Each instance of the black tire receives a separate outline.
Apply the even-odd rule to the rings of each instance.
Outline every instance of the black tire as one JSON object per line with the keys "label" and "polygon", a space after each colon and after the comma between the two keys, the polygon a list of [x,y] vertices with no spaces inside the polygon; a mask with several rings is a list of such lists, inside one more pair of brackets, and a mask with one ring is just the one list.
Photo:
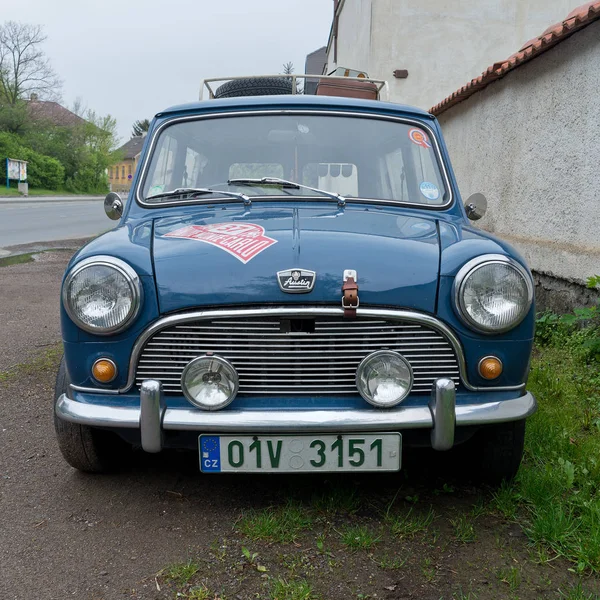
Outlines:
{"label": "black tire", "polygon": [[292,94],[292,83],[291,79],[283,78],[250,78],[246,79],[239,79],[230,81],[220,86],[215,93],[215,98],[239,97],[244,96],[283,95],[287,95]]}
{"label": "black tire", "polygon": [[522,459],[525,439],[526,421],[522,420],[483,427],[468,441],[455,449],[461,454],[455,458],[459,463],[459,468],[464,476],[493,485],[499,485],[503,482],[509,482],[513,480],[517,473]]}
{"label": "black tire", "polygon": [[60,364],[56,380],[54,403],[54,423],[58,444],[63,457],[71,466],[80,471],[88,473],[102,473],[114,471],[126,463],[131,453],[131,446],[111,432],[65,421],[56,416],[56,402],[59,396],[67,391],[69,383],[65,362],[63,357]]}

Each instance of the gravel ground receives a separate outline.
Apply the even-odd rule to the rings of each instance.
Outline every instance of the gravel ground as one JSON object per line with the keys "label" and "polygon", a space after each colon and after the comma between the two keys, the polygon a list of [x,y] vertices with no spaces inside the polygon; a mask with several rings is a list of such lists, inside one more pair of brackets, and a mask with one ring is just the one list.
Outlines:
{"label": "gravel ground", "polygon": [[[444,484],[433,463],[414,463],[406,456],[407,475],[353,478],[299,477],[199,476],[194,453],[136,454],[133,466],[112,476],[88,476],[74,471],[63,460],[55,442],[52,421],[53,384],[60,353],[58,307],[60,280],[72,250],[49,252],[36,262],[0,268],[0,579],[0,600],[128,599],[185,598],[193,591],[158,574],[167,566],[192,559],[199,564],[193,581],[212,590],[211,595],[190,597],[237,599],[269,598],[272,576],[309,578],[322,600],[369,598],[479,598],[558,598],[579,581],[566,562],[555,558],[547,563],[517,527],[494,513],[491,491]],[[291,498],[306,505],[314,524],[291,543],[256,541],[240,530],[240,515],[286,505]],[[436,518],[421,534],[406,538],[393,537],[383,516],[394,501],[405,515],[433,507]],[[310,498],[333,489],[342,481],[349,493],[359,493],[361,506],[357,512],[318,512]],[[340,531],[351,525],[364,525],[380,536],[372,551],[347,549],[341,542]],[[256,553],[268,572],[260,571],[241,556],[243,546]],[[598,592],[598,580],[590,576],[583,587]],[[398,566],[381,566],[386,561],[398,560]],[[318,539],[324,540],[324,548],[318,549]]]}

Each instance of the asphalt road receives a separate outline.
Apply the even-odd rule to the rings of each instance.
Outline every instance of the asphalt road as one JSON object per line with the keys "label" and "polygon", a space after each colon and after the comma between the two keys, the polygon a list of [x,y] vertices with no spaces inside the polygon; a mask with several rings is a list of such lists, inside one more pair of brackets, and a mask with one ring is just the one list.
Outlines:
{"label": "asphalt road", "polygon": [[37,202],[31,200],[21,201],[6,201],[0,200],[0,249],[18,245],[40,242],[89,237],[93,236],[113,228],[115,223],[107,218],[104,212],[102,200],[67,201],[41,200]]}

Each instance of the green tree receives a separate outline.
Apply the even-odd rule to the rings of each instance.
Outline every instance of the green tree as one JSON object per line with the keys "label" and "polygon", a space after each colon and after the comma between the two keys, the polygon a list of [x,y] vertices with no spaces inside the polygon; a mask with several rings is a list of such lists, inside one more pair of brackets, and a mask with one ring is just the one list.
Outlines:
{"label": "green tree", "polygon": [[69,190],[93,193],[105,193],[108,189],[108,182],[106,171],[109,167],[120,159],[117,148],[116,120],[109,115],[103,117],[98,115],[93,110],[88,110],[86,117],[86,123],[75,128],[73,132],[73,147],[77,147],[77,158],[73,174],[67,178],[66,186]]}
{"label": "green tree", "polygon": [[147,118],[142,120],[138,120],[134,122],[132,129],[132,137],[138,137],[149,131],[150,122]]}

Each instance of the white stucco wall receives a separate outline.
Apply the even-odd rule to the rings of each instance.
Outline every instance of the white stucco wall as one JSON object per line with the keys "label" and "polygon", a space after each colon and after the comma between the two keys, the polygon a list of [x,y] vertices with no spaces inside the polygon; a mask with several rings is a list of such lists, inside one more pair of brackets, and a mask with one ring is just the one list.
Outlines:
{"label": "white stucco wall", "polygon": [[547,52],[514,70],[501,79],[439,116],[463,198],[475,192],[482,192],[489,198],[488,214],[477,224],[514,244],[523,254],[534,270],[582,283],[589,276],[600,272],[600,23],[595,22]]}
{"label": "white stucco wall", "polygon": [[[478,75],[496,61],[503,60],[518,50],[528,40],[539,35],[549,26],[564,19],[570,11],[581,4],[583,0],[474,0],[459,2],[447,0],[345,0],[340,16],[338,33],[338,62],[334,63],[332,46],[328,55],[327,73],[338,65],[367,71],[371,77],[390,81],[392,100],[428,109]],[[409,69],[409,78],[404,80],[393,79],[393,71],[397,69]]]}

